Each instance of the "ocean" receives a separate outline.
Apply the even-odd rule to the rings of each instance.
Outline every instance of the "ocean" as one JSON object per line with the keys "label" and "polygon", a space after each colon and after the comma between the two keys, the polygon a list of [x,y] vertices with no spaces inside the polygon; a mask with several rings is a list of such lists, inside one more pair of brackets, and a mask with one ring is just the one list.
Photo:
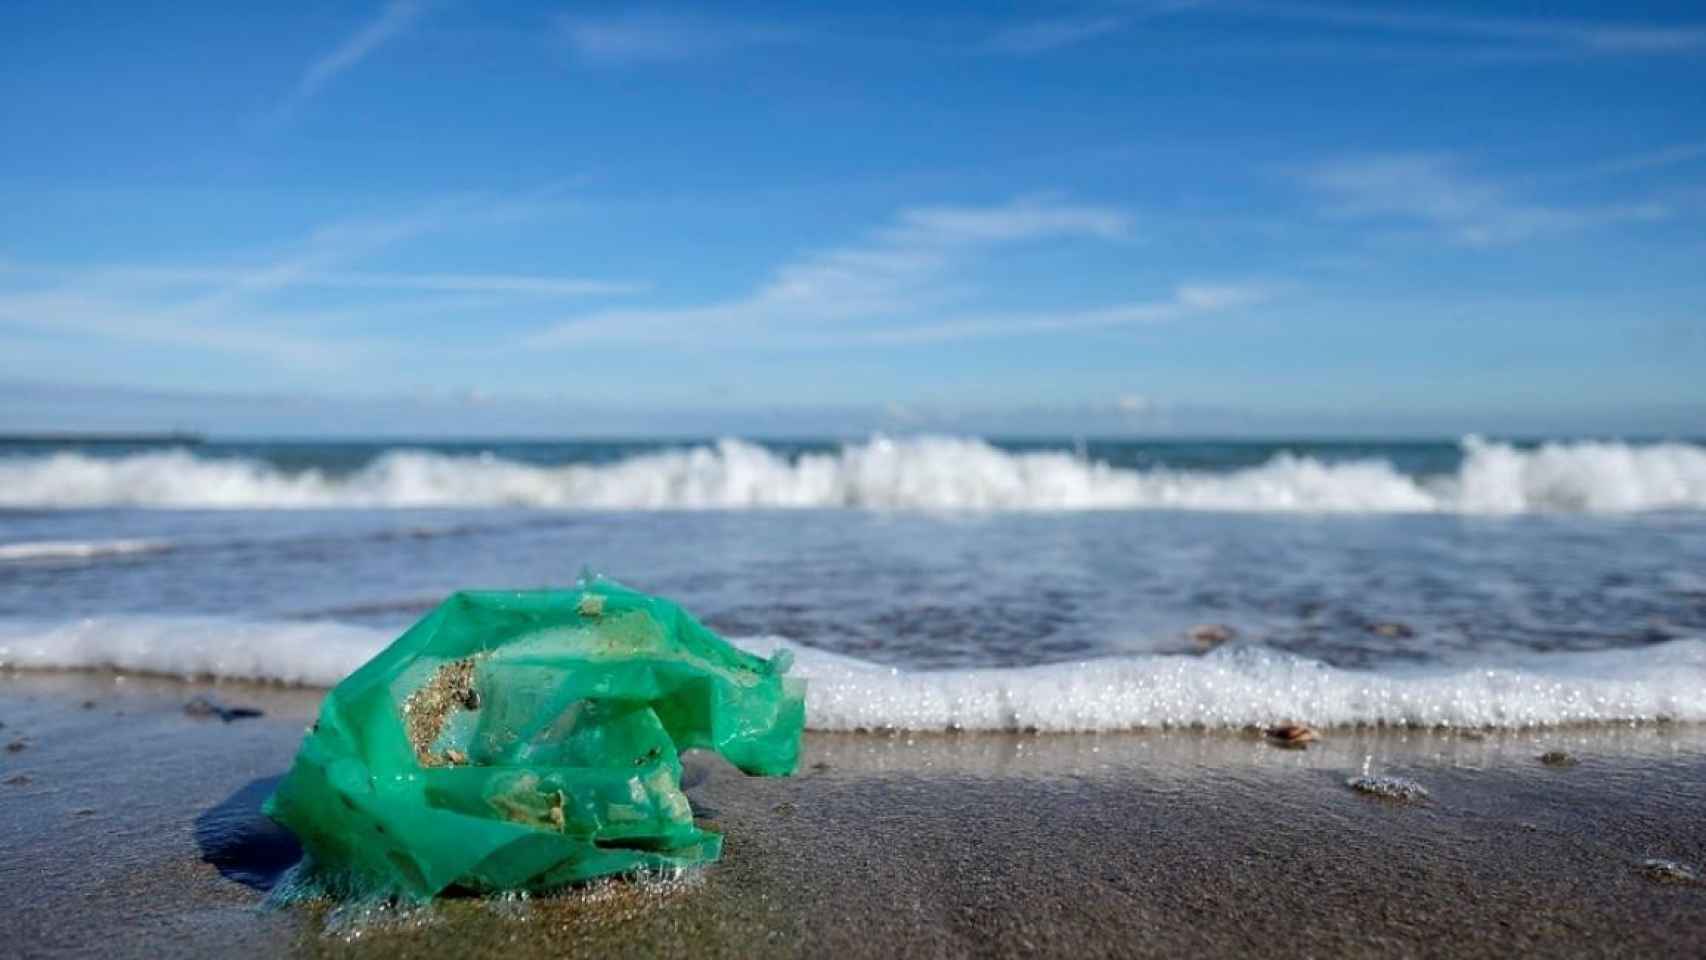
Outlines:
{"label": "ocean", "polygon": [[877,437],[856,441],[293,442],[0,442],[0,665],[21,670],[93,667],[329,686],[455,589],[563,586],[590,572],[678,600],[736,643],[763,652],[787,646],[810,684],[808,725],[817,729],[1080,731],[1261,724],[1529,726],[1706,720],[1706,446],[1697,441],[1177,441]]}

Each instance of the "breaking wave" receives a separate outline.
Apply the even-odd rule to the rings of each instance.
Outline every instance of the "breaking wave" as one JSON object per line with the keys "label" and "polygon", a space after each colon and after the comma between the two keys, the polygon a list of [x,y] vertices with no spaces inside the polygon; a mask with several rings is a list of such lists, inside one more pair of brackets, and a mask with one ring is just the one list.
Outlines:
{"label": "breaking wave", "polygon": [[[1229,728],[1288,721],[1319,725],[1392,725],[1521,728],[1564,724],[1645,721],[1706,722],[1706,639],[1681,639],[1633,650],[1543,654],[1472,665],[1350,670],[1259,646],[1226,646],[1204,656],[1134,656],[1015,668],[910,671],[886,667],[768,636],[735,641],[763,655],[785,647],[795,652],[794,674],[808,679],[808,727],[822,729],[1105,731],[1169,727]],[[327,622],[250,622],[210,618],[142,617],[88,619],[58,624],[0,621],[0,666],[19,669],[105,668],[170,675],[208,676],[322,686],[335,683],[391,641],[392,632]]]}
{"label": "breaking wave", "polygon": [[756,444],[735,440],[634,456],[616,463],[540,466],[487,455],[469,456],[400,449],[387,452],[356,471],[339,474],[316,469],[285,470],[260,460],[201,457],[180,449],[106,458],[70,452],[0,459],[0,507],[61,508],[116,506],[213,508],[517,506],[580,509],[849,508],[963,510],[1192,509],[1238,511],[1519,513],[1541,511],[1616,512],[1706,508],[1706,447],[1688,443],[1568,442],[1525,448],[1470,437],[1463,442],[1463,459],[1455,474],[1412,476],[1379,459],[1335,462],[1283,453],[1258,466],[1237,470],[1125,469],[1059,452],[1009,452],[974,438],[876,438],[831,452],[785,457]]}
{"label": "breaking wave", "polygon": [[78,541],[32,541],[0,543],[0,562],[80,561],[108,557],[163,552],[171,550],[171,544],[163,541],[140,539],[118,539],[112,540]]}

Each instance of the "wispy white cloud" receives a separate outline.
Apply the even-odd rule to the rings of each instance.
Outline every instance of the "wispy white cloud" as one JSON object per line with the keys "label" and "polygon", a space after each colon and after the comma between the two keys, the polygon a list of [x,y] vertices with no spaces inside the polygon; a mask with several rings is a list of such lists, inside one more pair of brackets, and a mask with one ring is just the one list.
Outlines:
{"label": "wispy white cloud", "polygon": [[[1136,5],[1109,5],[1075,15],[1016,23],[997,30],[984,44],[989,51],[1020,55],[1040,54],[1089,42],[1132,28],[1141,19],[1162,15],[1183,15],[1225,21],[1288,23],[1371,37],[1377,35],[1412,44],[1417,41],[1473,42],[1472,55],[1483,60],[1517,57],[1680,55],[1706,50],[1706,24],[1651,24],[1579,20],[1556,17],[1513,18],[1427,12],[1357,4],[1332,5],[1254,0],[1180,0]],[[1313,37],[1300,46],[1295,39],[1270,37],[1243,46],[1215,43],[1216,51],[1277,55],[1303,53],[1316,55],[1367,52],[1370,48]],[[1406,52],[1409,48],[1377,48],[1383,56]]]}
{"label": "wispy white cloud", "polygon": [[865,244],[827,251],[779,267],[762,286],[740,299],[689,308],[605,311],[564,321],[535,336],[535,344],[564,344],[604,340],[671,341],[681,339],[796,336],[821,326],[939,307],[957,295],[950,275],[979,247],[1027,239],[1078,235],[1105,238],[1122,234],[1130,223],[1123,213],[1103,208],[1027,200],[995,207],[975,208],[929,207],[903,211],[893,223],[875,232]]}
{"label": "wispy white cloud", "polygon": [[1491,246],[1515,243],[1543,235],[1622,222],[1647,222],[1664,219],[1672,214],[1666,205],[1654,202],[1595,206],[1560,206],[1521,200],[1497,182],[1461,172],[1460,165],[1446,156],[1403,154],[1337,160],[1305,172],[1304,182],[1329,197],[1328,215],[1349,219],[1392,219],[1416,222],[1438,230],[1456,242],[1470,246]]}
{"label": "wispy white cloud", "polygon": [[[368,272],[329,270],[294,273],[289,279],[290,285],[299,288],[459,293],[503,296],[560,298],[630,294],[643,290],[645,285],[583,278],[517,274]],[[98,277],[107,281],[151,289],[205,285],[232,285],[252,289],[266,284],[277,266],[162,266],[104,265],[90,268],[38,267],[17,263],[9,272],[53,276]]]}
{"label": "wispy white cloud", "polygon": [[1131,225],[1130,217],[1122,211],[1106,208],[1031,200],[1021,200],[1006,205],[991,207],[927,207],[908,210],[900,214],[898,227],[883,231],[880,235],[891,244],[920,245],[1007,242],[1037,237],[1078,234],[1106,239],[1116,239],[1127,234]]}
{"label": "wispy white cloud", "polygon": [[982,290],[969,275],[982,257],[995,248],[1029,241],[1083,239],[1111,242],[1130,236],[1131,220],[1124,212],[1107,208],[1032,199],[985,207],[924,207],[907,210],[858,245],[818,253],[778,267],[765,282],[743,297],[691,307],[605,310],[571,318],[534,334],[530,346],[545,347],[607,342],[731,344],[802,347],[933,342],[1151,322],[1197,312],[1225,309],[1248,302],[1230,288],[1183,287],[1163,301],[1118,304],[1086,310],[1010,315],[976,309]]}
{"label": "wispy white cloud", "polygon": [[413,25],[425,11],[426,4],[417,0],[390,0],[375,17],[328,52],[306,66],[292,90],[274,110],[273,120],[283,120],[321,92],[336,79]]}
{"label": "wispy white cloud", "polygon": [[1269,289],[1252,285],[1186,285],[1177,286],[1166,297],[1078,310],[1041,313],[976,315],[937,323],[877,328],[847,336],[826,338],[829,343],[846,341],[882,344],[910,344],[1087,331],[1097,329],[1154,324],[1257,305],[1272,298]]}
{"label": "wispy white cloud", "polygon": [[[0,326],[119,342],[159,344],[247,356],[277,367],[318,370],[345,365],[358,355],[385,347],[380,339],[361,335],[362,326],[399,316],[413,318],[482,307],[524,296],[531,301],[632,292],[634,286],[575,278],[502,274],[359,272],[349,265],[427,233],[479,221],[502,209],[507,202],[460,198],[436,202],[402,216],[331,223],[249,265],[58,267],[13,263],[0,294]],[[282,295],[316,290],[315,309],[279,307]],[[398,291],[427,295],[413,300],[397,300]]]}
{"label": "wispy white cloud", "polygon": [[1418,12],[1357,5],[1331,6],[1303,3],[1271,2],[1234,2],[1202,6],[1202,10],[1237,17],[1293,21],[1337,28],[1425,37],[1468,38],[1560,47],[1593,54],[1624,55],[1683,54],[1706,49],[1706,24],[1661,25],[1588,21],[1551,17],[1526,19]]}
{"label": "wispy white cloud", "polygon": [[987,38],[983,46],[989,52],[1026,56],[1046,53],[1094,41],[1129,29],[1146,19],[1206,7],[1208,0],[1139,0],[1087,9],[1072,15],[1028,20],[1003,26]]}
{"label": "wispy white cloud", "polygon": [[991,52],[1021,55],[1040,54],[1079,44],[1122,31],[1131,24],[1133,18],[1123,15],[1102,15],[1051,19],[1030,21],[1002,28],[989,38],[986,46]]}
{"label": "wispy white cloud", "polygon": [[45,332],[57,336],[74,335],[127,343],[145,343],[259,357],[281,367],[324,371],[343,366],[355,344],[350,341],[331,342],[317,337],[278,330],[267,324],[215,322],[197,317],[194,312],[170,307],[156,308],[113,297],[69,291],[0,293],[0,324]]}
{"label": "wispy white cloud", "polygon": [[252,356],[281,367],[315,369],[340,366],[360,342],[353,338],[332,342],[311,334],[289,331],[289,317],[264,306],[266,297],[291,288],[302,278],[417,235],[441,223],[449,211],[442,204],[389,220],[348,221],[324,226],[262,266],[220,277],[216,282],[166,296],[151,295],[126,280],[125,271],[90,270],[67,278],[56,287],[0,292],[0,323],[62,335],[73,334],[112,341],[160,344]]}
{"label": "wispy white cloud", "polygon": [[1576,170],[1552,179],[1563,180],[1576,180],[1630,174],[1665,168],[1706,159],[1706,141],[1673,145],[1658,149],[1617,157]]}
{"label": "wispy white cloud", "polygon": [[631,12],[604,16],[565,15],[556,22],[561,35],[577,60],[593,66],[619,66],[688,60],[720,55],[744,48],[789,43],[804,37],[803,31],[783,23],[728,20],[693,14],[654,12]]}

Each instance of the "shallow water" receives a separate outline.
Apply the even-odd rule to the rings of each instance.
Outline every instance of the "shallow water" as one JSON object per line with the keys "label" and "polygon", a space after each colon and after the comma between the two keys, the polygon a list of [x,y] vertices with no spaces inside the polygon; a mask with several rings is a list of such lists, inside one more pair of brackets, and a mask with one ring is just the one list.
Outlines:
{"label": "shallow water", "polygon": [[[98,506],[25,506],[0,511],[0,662],[39,666],[100,664],[327,682],[457,588],[566,586],[585,568],[678,600],[725,634],[803,646],[802,668],[849,679],[840,689],[894,701],[892,726],[966,718],[1079,728],[1099,708],[1132,724],[1254,722],[1276,714],[1320,722],[1440,718],[1492,723],[1705,716],[1706,660],[1706,509],[1475,510],[1039,508],[548,509],[537,506],[169,508],[131,505]],[[655,451],[616,445],[479,450],[393,451],[344,445],[198,450],[14,450],[0,459],[0,477],[59,468],[66,489],[86,467],[107,484],[129,469],[138,488],[211,504],[314,481],[317,490],[374,495],[382,470],[398,493],[399,457],[431,457],[428,488],[480,503],[486,467],[595,471],[606,495],[630,482],[702,507],[760,480],[818,490],[806,457],[837,467],[842,489],[913,491],[923,502],[1021,477],[1023,497],[1065,496],[1043,466],[1143,487],[1164,471],[1252,491],[1283,473],[1331,472],[1351,462],[1361,479],[1385,472],[1422,491],[1470,485],[1477,456],[1521,460],[1535,490],[1583,489],[1646,465],[1627,485],[1686,496],[1691,477],[1661,475],[1706,451],[1674,444],[1663,464],[1641,459],[1660,447],[1450,445],[1318,446],[1284,454],[1276,445],[1137,445],[1098,451],[1003,449],[963,440],[950,450],[876,441],[853,450],[700,448],[686,453],[686,487]],[[1227,627],[1227,648],[1199,661],[1192,627]],[[1039,705],[1068,688],[1084,707],[1070,723]],[[986,672],[1094,659],[1065,687],[1061,671]],[[874,667],[963,671],[880,681]],[[235,487],[188,487],[236,463]],[[1586,479],[1569,468],[1596,457],[1623,460]],[[844,712],[826,726],[883,725],[882,717]],[[908,712],[908,697],[957,702],[958,707]],[[1629,501],[1630,490],[1598,490],[1603,502]],[[1162,696],[1196,703],[1194,710],[1159,704]],[[739,468],[748,454],[775,462]]]}

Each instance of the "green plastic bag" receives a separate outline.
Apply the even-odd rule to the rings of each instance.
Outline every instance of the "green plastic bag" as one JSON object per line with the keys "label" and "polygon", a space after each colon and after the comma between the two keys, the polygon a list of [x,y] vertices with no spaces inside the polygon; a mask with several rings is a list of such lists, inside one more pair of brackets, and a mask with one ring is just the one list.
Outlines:
{"label": "green plastic bag", "polygon": [[595,579],[575,590],[458,592],[328,694],[289,771],[262,809],[300,838],[311,875],[338,890],[426,899],[450,887],[473,892],[542,891],[598,876],[711,862],[720,855],[721,835],[699,829],[680,786],[682,749],[711,748],[748,774],[787,775],[796,765],[804,713],[804,681],[783,678],[790,659],[785,651],[769,660],[739,651],[669,601]]}

